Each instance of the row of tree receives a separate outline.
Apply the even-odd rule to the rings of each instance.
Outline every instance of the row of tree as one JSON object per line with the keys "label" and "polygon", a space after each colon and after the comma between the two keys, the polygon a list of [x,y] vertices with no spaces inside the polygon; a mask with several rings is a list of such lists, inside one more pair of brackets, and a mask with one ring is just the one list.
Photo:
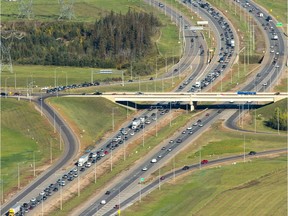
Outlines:
{"label": "row of tree", "polygon": [[274,129],[278,129],[279,127],[279,130],[287,130],[287,116],[288,118],[287,110],[282,111],[279,107],[277,107],[274,112],[272,116],[267,122],[267,126],[268,126]]}
{"label": "row of tree", "polygon": [[[120,68],[130,63],[132,59],[137,62],[146,57],[153,47],[151,38],[158,30],[160,26],[160,22],[153,14],[141,13],[129,10],[125,15],[119,14],[112,12],[107,16],[98,20],[93,24],[74,22],[52,22],[46,23],[24,22],[14,23],[13,28],[25,33],[25,37],[20,40],[14,40],[11,49],[11,56],[14,61],[21,64],[54,65],[62,66],[99,67],[105,68],[116,67]],[[12,24],[5,23],[5,30],[12,30]],[[8,40],[2,42],[5,44]]]}

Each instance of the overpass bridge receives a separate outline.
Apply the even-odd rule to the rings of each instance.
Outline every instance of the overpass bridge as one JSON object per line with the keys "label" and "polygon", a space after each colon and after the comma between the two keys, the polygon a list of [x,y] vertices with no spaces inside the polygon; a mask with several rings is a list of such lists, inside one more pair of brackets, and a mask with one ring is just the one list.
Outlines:
{"label": "overpass bridge", "polygon": [[[83,97],[103,97],[110,100],[114,102],[128,101],[139,102],[158,102],[162,101],[173,102],[181,102],[188,103],[192,111],[198,102],[246,102],[250,101],[259,102],[275,102],[284,99],[288,97],[288,92],[279,92],[275,93],[265,92],[261,92],[253,94],[239,94],[236,92],[208,92],[188,93],[166,92],[164,93],[146,92],[145,93],[141,92],[134,93],[128,92],[120,92],[122,93],[116,92],[118,93],[104,93],[101,95],[77,95]],[[76,95],[70,95],[67,97],[75,97]]]}

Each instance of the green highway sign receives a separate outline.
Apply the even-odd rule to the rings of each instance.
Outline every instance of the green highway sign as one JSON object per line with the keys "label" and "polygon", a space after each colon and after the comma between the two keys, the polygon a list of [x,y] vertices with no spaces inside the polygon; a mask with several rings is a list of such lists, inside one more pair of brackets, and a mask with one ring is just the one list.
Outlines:
{"label": "green highway sign", "polygon": [[283,26],[282,22],[278,22],[276,25],[276,27],[283,27]]}
{"label": "green highway sign", "polygon": [[143,182],[145,179],[144,178],[140,178],[140,182]]}

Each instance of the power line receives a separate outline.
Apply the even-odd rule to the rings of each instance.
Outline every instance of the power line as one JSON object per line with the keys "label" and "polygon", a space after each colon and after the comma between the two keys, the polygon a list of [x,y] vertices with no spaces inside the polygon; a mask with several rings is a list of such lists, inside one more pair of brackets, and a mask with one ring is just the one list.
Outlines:
{"label": "power line", "polygon": [[58,20],[70,20],[74,18],[74,19],[76,18],[74,12],[74,0],[67,0],[66,4],[64,1],[65,0],[58,0],[58,1],[60,5],[60,14]]}
{"label": "power line", "polygon": [[27,0],[25,3],[25,0],[20,0],[19,2],[19,6],[18,10],[19,10],[18,18],[25,18],[32,19],[34,16],[34,14],[32,10],[33,0]]}

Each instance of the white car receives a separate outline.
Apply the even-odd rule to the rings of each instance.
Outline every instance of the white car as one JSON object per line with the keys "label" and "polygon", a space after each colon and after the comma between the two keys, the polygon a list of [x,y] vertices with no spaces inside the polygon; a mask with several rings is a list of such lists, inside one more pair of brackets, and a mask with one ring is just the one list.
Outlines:
{"label": "white car", "polygon": [[106,204],[106,200],[101,200],[100,204],[105,205]]}
{"label": "white car", "polygon": [[147,167],[143,167],[142,170],[143,171],[147,171],[149,169]]}
{"label": "white car", "polygon": [[42,190],[39,194],[40,196],[44,196],[45,194],[44,190],[43,192]]}
{"label": "white car", "polygon": [[188,130],[192,130],[192,126],[191,126],[186,129]]}
{"label": "white car", "polygon": [[86,167],[88,168],[91,167],[91,162],[87,162],[85,166]]}
{"label": "white car", "polygon": [[135,132],[134,134],[134,131],[131,131],[130,134],[132,136],[134,136]]}
{"label": "white car", "polygon": [[155,158],[151,160],[151,163],[156,163],[157,162],[157,158],[156,160]]}

